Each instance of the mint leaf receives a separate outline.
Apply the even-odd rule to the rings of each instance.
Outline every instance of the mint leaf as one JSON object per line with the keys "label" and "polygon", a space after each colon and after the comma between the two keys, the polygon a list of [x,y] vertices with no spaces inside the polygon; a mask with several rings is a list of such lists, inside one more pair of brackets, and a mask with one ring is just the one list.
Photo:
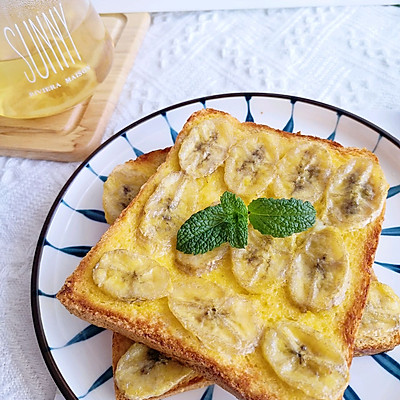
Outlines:
{"label": "mint leaf", "polygon": [[241,198],[237,196],[233,193],[226,191],[222,194],[222,195],[220,199],[221,201],[221,205],[226,213],[229,214],[236,214],[241,215],[247,218],[248,212],[247,208],[245,204]]}
{"label": "mint leaf", "polygon": [[284,237],[309,229],[315,222],[316,212],[311,203],[292,198],[288,199],[260,198],[252,201],[247,208],[242,199],[230,192],[225,192],[221,197],[221,203],[217,205],[208,207],[194,214],[182,225],[177,234],[177,242],[176,249],[187,254],[200,254],[205,253],[227,242],[233,247],[240,248],[246,247],[248,240],[248,219],[254,227],[263,234],[267,234],[276,237]]}
{"label": "mint leaf", "polygon": [[177,242],[176,249],[187,254],[200,254],[205,253],[221,245],[227,241],[227,231],[228,229],[227,216],[221,204],[209,207],[194,214],[182,225],[177,234]]}
{"label": "mint leaf", "polygon": [[228,221],[226,236],[227,234],[227,240],[232,247],[243,248],[247,245],[248,237],[248,211],[245,204],[241,198],[230,192],[226,191],[221,197],[221,205],[223,208],[227,217],[227,223]]}
{"label": "mint leaf", "polygon": [[315,223],[316,211],[310,202],[305,202],[294,198],[288,199],[260,198],[251,202],[248,207],[249,213],[249,219],[254,228],[258,230],[263,234],[267,234],[276,237],[285,237],[298,232],[304,231],[309,228]]}

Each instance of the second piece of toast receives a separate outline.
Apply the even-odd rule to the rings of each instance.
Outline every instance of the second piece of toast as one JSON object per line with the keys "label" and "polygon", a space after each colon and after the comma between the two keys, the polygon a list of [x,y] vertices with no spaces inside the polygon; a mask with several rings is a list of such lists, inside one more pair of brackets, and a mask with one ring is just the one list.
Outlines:
{"label": "second piece of toast", "polygon": [[164,355],[142,344],[133,341],[117,333],[113,333],[112,340],[112,364],[114,379],[115,396],[116,400],[139,400],[146,399],[157,400],[186,391],[206,386],[211,383],[195,372],[191,369]]}

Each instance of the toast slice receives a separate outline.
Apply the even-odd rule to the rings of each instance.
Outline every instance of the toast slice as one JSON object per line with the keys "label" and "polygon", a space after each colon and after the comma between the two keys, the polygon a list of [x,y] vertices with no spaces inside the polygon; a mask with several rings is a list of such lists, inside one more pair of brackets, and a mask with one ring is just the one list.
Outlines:
{"label": "toast slice", "polygon": [[[366,306],[355,341],[354,356],[371,355],[391,350],[400,344],[400,299],[390,287],[377,281],[377,277],[373,276],[373,281],[370,287]],[[160,165],[165,161],[170,148],[149,152],[115,167],[104,184],[103,203],[107,222],[111,225],[123,210],[138,193],[140,189],[155,172]]]}
{"label": "toast slice", "polygon": [[[58,298],[70,312],[94,324],[113,330],[180,360],[238,397],[250,400],[267,399],[340,399],[347,385],[355,337],[366,301],[372,264],[380,233],[388,187],[376,157],[366,150],[343,147],[327,140],[279,131],[251,123],[241,123],[226,113],[208,109],[193,114],[184,126],[166,160],[141,189],[138,195],[83,260],[58,293]],[[249,228],[249,246],[242,250],[223,245],[207,254],[206,261],[199,262],[200,256],[181,255],[175,250],[177,229],[195,212],[217,203],[226,189],[236,193],[248,204],[257,197],[295,197],[311,201],[316,209],[317,223],[313,228],[284,239],[266,237]],[[139,281],[138,277],[153,276],[150,286],[147,278],[133,286],[125,284],[131,280]],[[265,260],[254,270],[253,263],[256,258]],[[311,287],[316,288],[311,297]]]}

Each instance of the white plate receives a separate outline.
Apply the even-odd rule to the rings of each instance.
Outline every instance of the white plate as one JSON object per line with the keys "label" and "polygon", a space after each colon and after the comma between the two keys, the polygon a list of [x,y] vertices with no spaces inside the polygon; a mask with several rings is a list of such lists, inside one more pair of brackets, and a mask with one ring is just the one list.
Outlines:
{"label": "white plate", "polygon": [[[155,113],[132,124],[106,142],[83,163],[68,181],[57,198],[48,216],[39,239],[34,261],[32,277],[32,310],[36,333],[42,353],[51,374],[66,399],[113,400],[114,396],[111,368],[111,337],[110,332],[92,326],[68,313],[54,297],[66,278],[73,271],[89,248],[95,244],[107,227],[102,209],[102,189],[104,180],[115,166],[142,153],[172,145],[176,135],[192,112],[207,107],[227,111],[241,121],[250,120],[277,128],[333,139],[346,146],[366,147],[378,156],[391,188],[388,196],[385,220],[374,267],[380,280],[391,285],[400,296],[400,254],[398,250],[400,243],[400,142],[379,128],[358,117],[340,109],[313,101],[290,96],[252,93],[241,93],[214,96],[190,101],[176,105]],[[358,358],[352,362],[350,386],[343,397],[347,400],[392,400],[400,398],[400,347],[388,353],[375,356]],[[217,400],[232,400],[232,396],[218,387],[211,386],[208,390],[200,389],[175,396],[182,400],[206,398]]]}

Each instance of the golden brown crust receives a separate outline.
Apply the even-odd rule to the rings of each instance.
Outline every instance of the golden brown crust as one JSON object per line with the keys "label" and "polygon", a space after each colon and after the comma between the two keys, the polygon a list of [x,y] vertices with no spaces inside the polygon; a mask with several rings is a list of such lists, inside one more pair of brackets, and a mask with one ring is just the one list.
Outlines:
{"label": "golden brown crust", "polygon": [[147,169],[150,166],[156,170],[166,159],[167,155],[172,147],[167,148],[154,150],[150,152],[142,154],[135,159],[127,161],[132,164],[139,168],[142,166]]}
{"label": "golden brown crust", "polygon": [[373,338],[365,338],[365,340],[356,340],[356,346],[354,352],[354,356],[362,356],[378,354],[384,352],[389,351],[393,349],[400,344],[400,330],[396,330],[388,334],[383,337]]}
{"label": "golden brown crust", "polygon": [[[169,335],[168,331],[161,318],[156,318],[150,321],[139,314],[134,316],[128,315],[119,310],[109,311],[106,304],[92,304],[87,298],[85,293],[76,288],[80,280],[85,281],[85,272],[99,260],[101,250],[130,217],[130,211],[134,212],[137,199],[141,197],[141,193],[149,191],[158,178],[155,173],[141,190],[138,196],[121,215],[116,223],[112,225],[84,259],[73,274],[67,280],[57,296],[70,312],[92,323],[112,330],[180,360],[238,397],[250,400],[269,400],[281,398],[271,394],[266,386],[254,393],[250,388],[260,376],[254,376],[255,371],[254,367],[251,373],[234,365],[221,367],[218,361],[205,352],[201,352],[196,348],[177,337]],[[366,243],[371,247],[365,248],[365,253],[360,268],[354,266],[359,274],[357,278],[357,294],[352,301],[352,305],[343,317],[342,328],[344,341],[347,345],[346,360],[351,363],[354,338],[361,317],[367,294],[373,257],[377,244],[383,216],[369,224]],[[370,158],[376,162],[376,156],[364,149],[345,148],[334,142],[328,140],[299,135],[295,135],[250,123],[240,125],[248,126],[255,130],[266,129],[288,138],[304,141],[312,140],[322,143],[333,151],[350,156],[361,156]],[[194,113],[186,123],[182,131],[187,132],[196,122],[198,118],[210,118],[214,116],[223,116],[236,122],[234,118],[223,112],[207,109]],[[184,137],[182,133],[177,138],[175,146],[180,146]],[[172,152],[168,152],[165,166],[172,160]]]}
{"label": "golden brown crust", "polygon": [[372,228],[369,232],[364,244],[364,259],[362,263],[364,274],[369,278],[362,281],[360,286],[357,291],[359,295],[359,301],[355,302],[354,307],[348,315],[344,325],[344,332],[346,340],[350,348],[354,348],[354,352],[358,354],[364,350],[360,349],[355,349],[354,347],[356,340],[357,331],[367,300],[368,291],[370,283],[372,267],[376,250],[377,248],[383,221],[385,208],[384,207],[380,215],[376,220]]}

